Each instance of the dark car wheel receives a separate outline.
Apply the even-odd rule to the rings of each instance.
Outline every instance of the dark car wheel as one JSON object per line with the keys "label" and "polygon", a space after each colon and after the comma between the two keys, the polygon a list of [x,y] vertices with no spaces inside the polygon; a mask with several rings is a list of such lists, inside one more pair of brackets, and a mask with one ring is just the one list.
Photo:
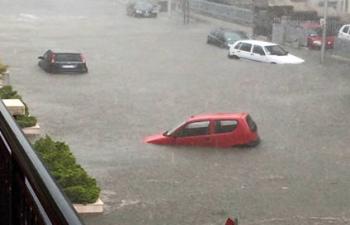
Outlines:
{"label": "dark car wheel", "polygon": [[261,140],[260,138],[257,138],[257,140],[251,142],[245,145],[247,147],[254,147],[260,144]]}
{"label": "dark car wheel", "polygon": [[238,61],[239,57],[236,55],[232,55],[228,54],[228,58],[231,59],[237,59]]}

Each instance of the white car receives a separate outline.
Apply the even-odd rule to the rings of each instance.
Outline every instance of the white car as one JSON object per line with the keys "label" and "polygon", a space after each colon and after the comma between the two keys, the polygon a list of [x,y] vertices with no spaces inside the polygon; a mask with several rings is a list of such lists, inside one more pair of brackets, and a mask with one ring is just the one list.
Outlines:
{"label": "white car", "polygon": [[235,59],[243,58],[261,62],[264,62],[274,64],[299,64],[304,62],[304,60],[291,54],[290,54],[279,45],[274,43],[267,42],[254,40],[240,40],[231,45],[229,51],[228,57],[231,58],[237,58]]}
{"label": "white car", "polygon": [[348,40],[350,40],[350,24],[345,24],[347,25],[343,25],[340,29],[338,33],[338,38]]}

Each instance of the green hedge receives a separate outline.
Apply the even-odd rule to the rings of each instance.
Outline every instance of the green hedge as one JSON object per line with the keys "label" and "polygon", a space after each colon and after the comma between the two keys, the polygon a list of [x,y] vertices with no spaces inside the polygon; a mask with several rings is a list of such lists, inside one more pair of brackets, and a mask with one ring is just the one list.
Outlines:
{"label": "green hedge", "polygon": [[[37,120],[34,116],[30,116],[28,107],[24,102],[25,108],[25,114],[23,115],[18,115],[14,116],[15,119],[18,125],[23,128],[27,127],[31,127],[37,124]],[[15,92],[12,88],[12,86],[5,86],[0,89],[0,98],[3,99],[22,99],[21,95],[18,94],[16,90]]]}
{"label": "green hedge", "polygon": [[97,185],[96,180],[88,175],[84,169],[78,164],[76,162],[75,158],[71,152],[68,145],[63,142],[53,141],[49,136],[45,136],[47,137],[41,138],[34,143],[34,148],[52,175],[56,180],[70,200],[74,203],[79,203],[83,204],[90,203],[94,203],[98,198],[100,193],[100,189]]}
{"label": "green hedge", "polygon": [[14,116],[14,117],[18,125],[22,128],[35,126],[37,124],[37,120],[34,116],[24,115],[18,115]]}
{"label": "green hedge", "polygon": [[12,86],[8,86],[10,85],[6,86],[5,86],[0,89],[0,98],[3,99],[22,99],[22,98],[17,92],[12,89]]}
{"label": "green hedge", "polygon": [[0,74],[2,74],[6,72],[8,67],[8,66],[0,62]]}

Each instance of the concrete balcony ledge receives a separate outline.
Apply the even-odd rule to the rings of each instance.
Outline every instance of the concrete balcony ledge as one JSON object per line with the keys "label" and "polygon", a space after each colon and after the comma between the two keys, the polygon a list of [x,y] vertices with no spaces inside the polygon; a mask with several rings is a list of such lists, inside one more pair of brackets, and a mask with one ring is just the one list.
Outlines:
{"label": "concrete balcony ledge", "polygon": [[3,102],[6,107],[10,113],[10,114],[15,115],[24,115],[25,113],[25,106],[23,102],[19,99],[2,99]]}
{"label": "concrete balcony ledge", "polygon": [[38,123],[35,126],[22,128],[23,133],[28,136],[40,135],[40,127]]}
{"label": "concrete balcony ledge", "polygon": [[10,81],[9,76],[9,71],[4,72],[6,73],[0,74],[0,88],[4,86],[9,85],[9,79]]}
{"label": "concrete balcony ledge", "polygon": [[98,214],[103,213],[103,208],[104,204],[100,198],[94,203],[90,204],[73,204],[73,206],[78,213],[81,214]]}

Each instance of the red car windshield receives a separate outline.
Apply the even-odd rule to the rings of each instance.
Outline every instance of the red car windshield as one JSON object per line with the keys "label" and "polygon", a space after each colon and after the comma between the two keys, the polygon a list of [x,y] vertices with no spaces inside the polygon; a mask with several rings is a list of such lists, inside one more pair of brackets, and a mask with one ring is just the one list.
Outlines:
{"label": "red car windshield", "polygon": [[186,122],[181,122],[180,124],[169,130],[163,133],[164,136],[171,136],[175,133],[177,129],[184,125]]}
{"label": "red car windshield", "polygon": [[[307,30],[308,37],[309,36],[322,36],[323,31],[322,28],[314,28],[316,29],[311,29]],[[331,30],[326,30],[326,36],[334,36],[334,35]]]}

